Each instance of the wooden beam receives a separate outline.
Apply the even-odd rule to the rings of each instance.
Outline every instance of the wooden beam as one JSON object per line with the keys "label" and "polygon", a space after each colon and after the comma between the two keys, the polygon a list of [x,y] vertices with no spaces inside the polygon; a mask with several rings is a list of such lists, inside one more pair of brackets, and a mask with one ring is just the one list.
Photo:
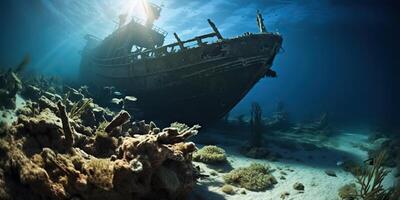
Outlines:
{"label": "wooden beam", "polygon": [[208,22],[211,27],[215,33],[218,38],[218,39],[222,40],[223,38],[215,24],[209,19],[207,19]]}
{"label": "wooden beam", "polygon": [[182,51],[183,50],[185,49],[185,48],[182,41],[181,40],[178,35],[174,32],[175,33],[173,33]]}

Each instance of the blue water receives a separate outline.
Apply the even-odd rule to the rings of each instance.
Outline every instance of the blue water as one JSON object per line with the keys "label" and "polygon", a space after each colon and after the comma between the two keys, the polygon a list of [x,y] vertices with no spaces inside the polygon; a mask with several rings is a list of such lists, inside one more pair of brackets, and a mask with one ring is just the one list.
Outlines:
{"label": "blue water", "polygon": [[[251,102],[258,101],[266,113],[271,112],[278,101],[284,101],[293,120],[304,120],[316,118],[323,112],[329,112],[332,121],[343,124],[372,126],[378,124],[395,124],[399,123],[398,86],[397,69],[400,63],[398,57],[399,31],[396,1],[360,0],[350,1],[346,0],[290,1],[276,0],[266,1],[220,0],[209,2],[198,0],[171,0],[167,1],[153,1],[158,4],[163,4],[163,12],[156,24],[170,33],[166,43],[173,41],[172,33],[177,32],[183,39],[210,32],[206,19],[211,17],[225,37],[232,37],[248,31],[256,32],[255,12],[258,8],[264,15],[267,30],[281,33],[284,39],[283,51],[276,57],[273,68],[279,74],[276,79],[262,79],[233,110],[231,116],[248,114]],[[14,66],[27,53],[31,55],[32,61],[28,70],[35,72],[61,76],[67,79],[74,79],[78,72],[81,51],[84,45],[83,35],[90,33],[103,38],[115,28],[118,15],[122,13],[143,17],[143,13],[137,0],[88,0],[84,1],[78,0],[11,0],[1,1],[0,66],[5,67]]]}

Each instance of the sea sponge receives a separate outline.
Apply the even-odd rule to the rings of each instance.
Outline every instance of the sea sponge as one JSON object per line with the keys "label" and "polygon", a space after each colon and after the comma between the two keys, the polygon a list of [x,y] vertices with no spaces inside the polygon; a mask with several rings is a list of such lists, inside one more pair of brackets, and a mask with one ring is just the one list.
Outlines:
{"label": "sea sponge", "polygon": [[211,145],[207,146],[205,146],[193,154],[193,160],[196,161],[207,163],[217,163],[226,162],[226,157],[225,150],[219,147]]}
{"label": "sea sponge", "polygon": [[230,172],[223,177],[225,183],[236,185],[253,191],[262,191],[268,189],[278,182],[277,181],[270,171],[269,167],[258,163],[253,163],[248,167],[243,167],[235,169]]}
{"label": "sea sponge", "polygon": [[356,184],[354,183],[350,184],[347,184],[340,188],[339,187],[338,193],[339,197],[343,200],[355,200],[357,197],[357,191]]}

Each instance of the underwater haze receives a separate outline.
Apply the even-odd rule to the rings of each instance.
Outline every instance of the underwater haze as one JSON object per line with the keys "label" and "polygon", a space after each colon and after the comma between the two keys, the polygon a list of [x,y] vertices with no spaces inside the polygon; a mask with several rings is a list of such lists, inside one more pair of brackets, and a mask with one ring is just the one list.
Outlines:
{"label": "underwater haze", "polygon": [[[256,32],[255,12],[258,8],[263,13],[267,30],[280,33],[284,39],[282,52],[275,59],[273,68],[279,75],[274,79],[262,79],[230,114],[234,116],[247,113],[252,101],[258,101],[266,111],[273,111],[277,102],[284,101],[295,119],[315,118],[322,112],[328,112],[332,118],[342,123],[351,122],[367,125],[369,123],[377,124],[398,122],[397,87],[399,82],[395,75],[399,66],[398,51],[399,31],[396,1],[360,0],[285,1],[281,0],[261,1],[233,1],[219,0],[208,2],[197,0],[185,1],[175,0],[153,2],[163,6],[161,17],[155,24],[169,32],[165,43],[174,43],[173,32],[178,33],[183,40],[211,31],[205,19],[211,18],[217,25],[224,37],[238,36],[244,32]],[[33,1],[13,0],[1,2],[1,24],[2,30],[0,35],[1,47],[0,66],[7,67],[15,65],[26,54],[30,54],[32,59],[29,70],[45,74],[52,74],[71,79],[77,78],[81,56],[80,54],[85,44],[84,35],[88,33],[103,38],[115,30],[119,14],[126,13],[141,18],[146,17],[138,0],[93,0],[83,1],[39,0]]]}

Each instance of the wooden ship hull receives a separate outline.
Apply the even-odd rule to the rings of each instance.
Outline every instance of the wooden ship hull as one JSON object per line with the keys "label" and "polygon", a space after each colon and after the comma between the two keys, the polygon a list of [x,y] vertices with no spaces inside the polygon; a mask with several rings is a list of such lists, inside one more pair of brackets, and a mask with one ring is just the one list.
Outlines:
{"label": "wooden ship hull", "polygon": [[[126,95],[131,95],[137,97],[137,106],[143,113],[145,118],[157,119],[169,121],[196,122],[208,122],[216,120],[222,117],[230,111],[260,79],[266,76],[273,76],[274,72],[270,70],[275,56],[281,48],[282,38],[277,34],[263,32],[255,34],[246,34],[237,38],[223,39],[213,23],[209,22],[215,32],[185,41],[181,41],[175,33],[178,42],[173,44],[150,49],[145,51],[124,53],[113,51],[103,51],[121,40],[121,31],[112,35],[102,41],[97,41],[98,45],[88,45],[83,52],[81,64],[81,78],[87,83],[99,86],[113,86]],[[202,41],[211,37],[217,37],[218,41],[208,44]],[[187,47],[186,44],[197,42],[195,47]]]}

